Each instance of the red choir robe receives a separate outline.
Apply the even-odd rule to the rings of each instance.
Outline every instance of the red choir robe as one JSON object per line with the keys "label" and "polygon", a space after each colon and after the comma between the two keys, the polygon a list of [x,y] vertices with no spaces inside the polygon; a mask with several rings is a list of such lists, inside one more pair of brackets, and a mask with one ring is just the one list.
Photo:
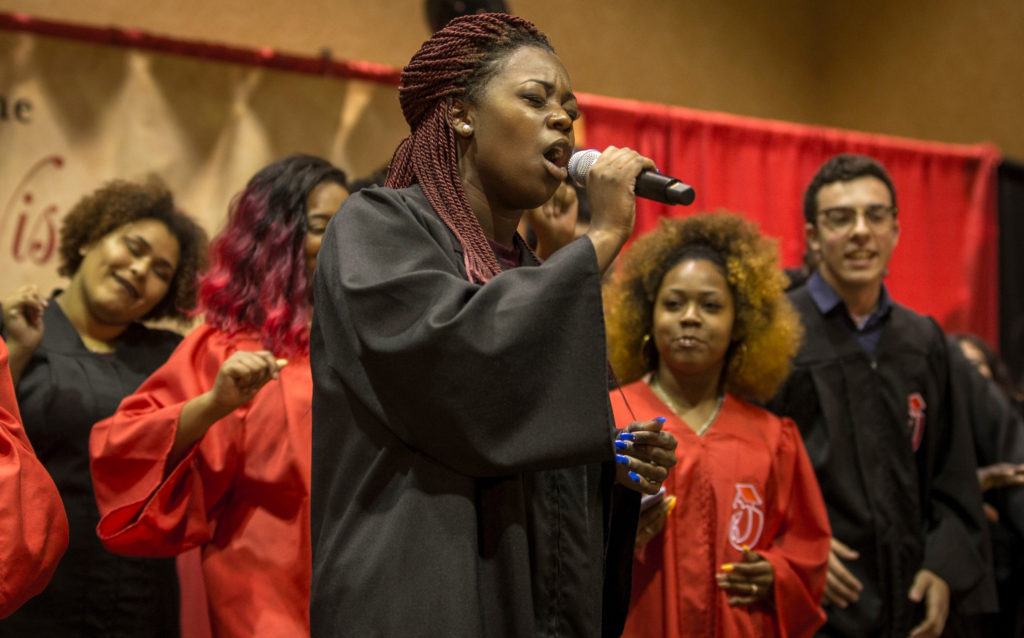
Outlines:
{"label": "red choir robe", "polygon": [[23,429],[8,365],[8,352],[5,343],[0,339],[0,504],[0,619],[10,615],[27,600],[45,588],[67,547],[69,536],[68,523],[61,498],[53,481],[36,457]]}
{"label": "red choir robe", "polygon": [[309,510],[312,381],[308,356],[290,359],[278,378],[267,383],[253,400],[216,423],[175,467],[165,470],[181,409],[187,401],[211,389],[221,364],[235,351],[264,349],[254,333],[230,336],[204,324],[188,334],[164,365],[123,401],[115,414],[94,427],[90,441],[91,471],[101,518],[97,531],[106,548],[119,553],[150,556],[170,556],[201,546],[203,572],[213,633],[217,637],[297,637],[309,635],[309,597],[311,573]]}
{"label": "red choir robe", "polygon": [[[617,425],[622,428],[632,421],[666,416],[664,429],[677,436],[677,461],[665,483],[667,493],[679,499],[662,532],[635,554],[632,599],[624,637],[728,636],[811,636],[826,620],[820,605],[825,585],[830,533],[825,504],[795,423],[727,394],[717,419],[703,436],[698,436],[661,401],[642,380],[622,388],[625,398],[616,390],[610,394]],[[741,563],[744,544],[770,562],[774,571],[774,608],[764,601],[750,606],[728,606],[728,593],[717,586],[715,575],[724,563]]]}

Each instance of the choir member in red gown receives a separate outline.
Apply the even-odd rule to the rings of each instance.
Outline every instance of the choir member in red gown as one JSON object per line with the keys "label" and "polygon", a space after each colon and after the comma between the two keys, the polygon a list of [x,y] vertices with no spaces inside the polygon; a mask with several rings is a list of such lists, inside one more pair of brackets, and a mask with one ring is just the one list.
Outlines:
{"label": "choir member in red gown", "polygon": [[4,505],[0,517],[0,591],[0,618],[8,616],[27,600],[41,591],[49,581],[68,544],[68,525],[62,502],[53,481],[36,457],[22,427],[8,365],[8,353],[5,343],[0,339],[0,500]]}
{"label": "choir member in red gown", "polygon": [[199,298],[206,322],[190,333],[165,363],[113,415],[95,426],[91,440],[92,472],[101,515],[98,534],[108,548],[121,553],[156,556],[177,554],[201,546],[202,567],[213,633],[215,637],[300,636],[309,634],[310,533],[309,508],[312,383],[308,347],[312,301],[310,284],[323,232],[347,194],[344,173],[320,158],[295,154],[259,170],[234,202],[227,226],[211,245],[211,269],[201,280]]}
{"label": "choir member in red gown", "polygon": [[770,397],[787,373],[800,337],[799,321],[783,295],[784,278],[777,268],[775,245],[759,236],[756,227],[736,216],[719,214],[664,221],[658,230],[638,239],[624,257],[606,297],[610,351],[614,368],[627,386],[610,394],[617,423],[668,415],[664,428],[678,438],[677,463],[665,483],[667,498],[642,512],[635,557],[632,602],[624,636],[810,636],[825,619],[820,604],[825,582],[830,532],[821,494],[798,431],[791,420],[778,418],[748,401]]}

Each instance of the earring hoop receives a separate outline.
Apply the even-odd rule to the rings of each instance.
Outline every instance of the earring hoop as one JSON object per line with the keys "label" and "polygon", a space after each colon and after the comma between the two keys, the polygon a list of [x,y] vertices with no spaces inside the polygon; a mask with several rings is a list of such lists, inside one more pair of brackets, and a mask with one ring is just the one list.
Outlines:
{"label": "earring hoop", "polygon": [[648,333],[643,335],[640,346],[640,353],[642,360],[647,368],[650,370],[654,370],[656,359],[656,352],[654,348],[654,344],[651,333]]}

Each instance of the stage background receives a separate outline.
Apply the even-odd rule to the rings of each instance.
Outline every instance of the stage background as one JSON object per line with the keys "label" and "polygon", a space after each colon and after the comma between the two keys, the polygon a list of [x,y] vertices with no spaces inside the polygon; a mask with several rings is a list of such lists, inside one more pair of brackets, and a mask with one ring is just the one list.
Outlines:
{"label": "stage background", "polygon": [[[84,194],[115,177],[136,179],[153,172],[165,180],[183,209],[194,215],[211,234],[221,228],[231,197],[259,167],[287,153],[304,152],[325,156],[356,178],[383,164],[405,132],[393,86],[394,69],[284,56],[271,51],[232,49],[125,32],[82,29],[0,17],[0,60],[0,89],[7,116],[0,125],[0,261],[6,291],[30,281],[48,289],[57,286],[55,255],[60,218]],[[823,159],[845,149],[875,155],[891,169],[898,188],[902,231],[888,281],[897,299],[940,320],[947,329],[971,331],[998,342],[997,225],[995,203],[995,171],[1000,157],[995,147],[939,144],[580,94],[588,145],[600,148],[610,144],[634,147],[653,158],[664,172],[690,180],[698,192],[696,204],[685,209],[640,202],[637,229],[650,230],[657,216],[723,209],[745,214],[781,241],[784,264],[798,264],[803,251],[802,189]],[[84,42],[86,38],[115,41],[114,46]],[[65,38],[38,34],[62,32]]]}
{"label": "stage background", "polygon": [[687,209],[638,200],[637,233],[652,229],[661,215],[681,215],[694,210],[730,210],[757,221],[764,232],[779,239],[783,261],[790,265],[800,264],[804,250],[803,190],[823,161],[839,152],[863,153],[879,159],[889,170],[897,189],[901,231],[886,281],[895,300],[938,319],[948,331],[974,331],[994,343],[998,342],[998,227],[996,211],[996,171],[1001,157],[993,145],[948,145],[649,104],[587,96],[580,103],[586,116],[588,142],[599,149],[607,144],[627,145],[654,159],[664,173],[684,177],[697,191],[695,203]]}
{"label": "stage background", "polygon": [[356,177],[386,162],[405,129],[393,87],[385,84],[310,75],[109,46],[0,30],[0,95],[17,97],[8,110],[22,104],[22,121],[12,117],[0,124],[0,270],[4,295],[22,283],[36,283],[47,290],[58,284],[56,244],[61,217],[80,197],[113,178],[137,179],[154,172],[168,184],[181,208],[196,217],[211,234],[222,226],[230,199],[261,166],[287,153],[304,152],[326,157]]}
{"label": "stage background", "polygon": [[[504,0],[511,10],[535,22],[546,32],[570,71],[576,91],[636,100],[955,143],[994,142],[1010,157],[1024,158],[1024,127],[1020,126],[1024,89],[1024,3],[1019,0],[928,0],[861,0],[855,3],[814,0],[732,0],[717,2],[694,0]],[[364,60],[401,67],[429,34],[420,0],[147,0],[0,0],[0,11],[19,11],[40,17],[107,27],[131,28],[172,36],[255,48],[266,47],[316,57],[326,50],[340,60]]]}
{"label": "stage background", "polygon": [[[819,163],[838,151],[874,154],[889,167],[898,186],[902,232],[888,282],[898,300],[938,318],[948,330],[971,330],[997,343],[997,235],[994,174],[1001,157],[994,144],[943,144],[597,96],[587,90],[779,118],[838,125],[959,142],[992,139],[1024,155],[1024,128],[1019,127],[1024,55],[1008,54],[1007,34],[1024,36],[1020,2],[1002,0],[972,11],[966,28],[955,4],[940,0],[900,39],[885,37],[908,27],[891,21],[908,3],[877,4],[873,24],[855,11],[802,2],[777,8],[747,1],[710,8],[687,3],[637,2],[624,17],[624,9],[569,0],[588,12],[547,16],[540,0],[512,1],[549,31],[573,74],[581,100],[588,146],[629,145],[654,158],[664,172],[688,179],[697,189],[696,205],[684,209],[639,203],[637,232],[651,229],[659,216],[722,209],[743,213],[779,239],[786,265],[797,264],[803,251],[802,190]],[[36,10],[52,18],[104,19],[178,35],[162,38],[129,29],[64,29],[66,38],[38,34],[25,16],[0,16],[0,296],[27,282],[48,290],[62,284],[56,273],[56,240],[61,218],[80,197],[112,178],[136,179],[153,172],[165,180],[183,209],[195,216],[211,234],[221,228],[231,197],[259,167],[289,152],[323,155],[357,178],[384,164],[405,131],[393,86],[395,68],[337,63],[349,42],[388,55],[363,58],[397,65],[406,60],[426,35],[413,2],[363,3],[360,10],[381,12],[367,29],[329,18],[345,2],[267,3],[257,11],[241,0],[167,3],[0,1],[0,9]],[[1020,190],[1001,213],[1006,227],[1020,228]],[[187,588],[185,605],[203,605],[202,592]],[[976,84],[999,64],[1001,83]],[[969,41],[973,59],[956,57],[957,44]],[[237,45],[233,49],[187,41],[195,37]],[[283,46],[308,56],[288,56],[262,45]],[[983,40],[971,39],[979,25],[988,29]],[[309,20],[311,8],[325,10],[321,20]],[[914,64],[935,51],[934,64]],[[335,53],[318,49],[329,42]]]}

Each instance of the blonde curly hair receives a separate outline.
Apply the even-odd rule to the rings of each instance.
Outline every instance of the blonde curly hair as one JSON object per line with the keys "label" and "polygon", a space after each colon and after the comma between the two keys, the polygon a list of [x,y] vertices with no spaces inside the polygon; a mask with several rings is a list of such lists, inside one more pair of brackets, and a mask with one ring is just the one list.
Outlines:
{"label": "blonde curly hair", "polygon": [[724,391],[747,400],[765,400],[771,397],[789,373],[792,359],[800,345],[803,331],[798,315],[784,294],[786,280],[778,266],[777,241],[760,235],[756,225],[734,214],[713,213],[673,219],[664,218],[658,228],[636,239],[624,255],[604,292],[604,300],[610,361],[615,372],[623,384],[632,382],[657,368],[657,355],[652,346],[645,351],[644,336],[651,334],[654,304],[664,276],[683,260],[711,254],[720,256],[725,266],[725,274],[734,298],[735,314],[731,344],[727,352],[722,382]]}

